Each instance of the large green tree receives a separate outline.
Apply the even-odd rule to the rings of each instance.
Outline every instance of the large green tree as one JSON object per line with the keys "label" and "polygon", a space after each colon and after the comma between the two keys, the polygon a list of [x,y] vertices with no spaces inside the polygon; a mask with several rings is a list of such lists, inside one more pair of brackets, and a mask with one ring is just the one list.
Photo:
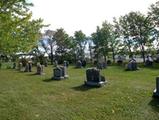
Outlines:
{"label": "large green tree", "polygon": [[36,42],[40,35],[40,28],[42,28],[43,27],[41,19],[35,20],[33,20],[31,19],[32,15],[31,11],[28,9],[34,4],[29,3],[25,0],[1,0],[0,3],[0,45],[0,52],[4,54],[14,54],[17,52],[28,52],[34,45],[35,47]]}
{"label": "large green tree", "polygon": [[151,18],[154,23],[156,29],[155,30],[153,35],[155,39],[155,43],[154,47],[158,49],[159,49],[159,1],[155,3],[150,6],[148,14],[150,18]]}
{"label": "large green tree", "polygon": [[82,60],[85,56],[85,51],[86,43],[87,43],[85,34],[80,30],[81,31],[75,31],[74,36],[74,44],[76,47],[75,46],[76,50],[75,49],[76,52],[76,59],[82,58]]}
{"label": "large green tree", "polygon": [[110,45],[111,47],[110,40],[112,43],[112,35],[111,37],[112,33],[112,25],[106,21],[104,22],[103,23],[101,28],[99,27],[97,27],[96,32],[92,34],[92,36],[93,42],[95,46],[94,47],[95,56],[97,60],[97,61],[101,58],[99,57],[104,57],[105,63],[106,61],[106,59],[108,55],[108,53],[110,50]]}
{"label": "large green tree", "polygon": [[124,46],[125,48],[127,47],[130,54],[131,56],[132,54],[132,52],[134,52],[139,49],[140,49],[142,57],[143,57],[143,62],[145,62],[145,47],[152,45],[153,41],[153,34],[155,29],[152,21],[150,17],[144,15],[139,12],[131,12],[125,15],[126,16],[121,16],[119,19],[119,24],[120,34],[121,32],[120,37],[122,37],[124,42]]}
{"label": "large green tree", "polygon": [[71,49],[71,39],[67,33],[65,32],[63,28],[59,28],[61,29],[58,29],[55,31],[53,39],[56,41],[56,49],[55,53],[56,55],[56,59],[60,60],[61,62],[65,59],[68,57],[66,56],[70,57],[68,56]]}

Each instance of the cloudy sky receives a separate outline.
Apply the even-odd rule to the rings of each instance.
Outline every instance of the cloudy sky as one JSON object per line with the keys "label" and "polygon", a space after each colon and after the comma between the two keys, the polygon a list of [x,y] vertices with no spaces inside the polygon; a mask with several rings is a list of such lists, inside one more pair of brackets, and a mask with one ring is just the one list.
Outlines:
{"label": "cloudy sky", "polygon": [[58,28],[64,28],[64,29],[69,35],[73,35],[74,31],[81,30],[87,35],[89,35],[95,31],[97,25],[99,26],[101,25],[103,21],[107,20],[108,22],[112,22],[114,16],[118,18],[120,15],[124,15],[127,13],[131,11],[139,11],[143,13],[147,12],[149,7],[151,4],[156,2],[158,0],[28,0],[34,4],[34,7],[32,8],[31,9],[33,13],[33,18],[41,18],[43,19],[45,24],[51,24],[49,28],[46,29],[50,29],[55,30]]}

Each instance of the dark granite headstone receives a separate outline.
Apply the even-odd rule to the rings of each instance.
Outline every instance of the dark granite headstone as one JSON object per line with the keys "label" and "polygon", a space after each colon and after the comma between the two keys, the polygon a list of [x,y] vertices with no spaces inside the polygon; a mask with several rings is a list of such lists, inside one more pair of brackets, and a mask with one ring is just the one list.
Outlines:
{"label": "dark granite headstone", "polygon": [[76,68],[82,68],[82,63],[79,59],[76,64]]}
{"label": "dark granite headstone", "polygon": [[86,85],[95,86],[101,86],[105,84],[106,82],[106,81],[104,77],[100,75],[100,70],[95,68],[90,68],[86,70],[86,76],[87,80],[85,82]]}
{"label": "dark granite headstone", "polygon": [[2,64],[0,60],[0,70],[2,68]]}
{"label": "dark granite headstone", "polygon": [[86,64],[86,60],[82,60],[82,67],[84,67],[85,69],[87,62]]}
{"label": "dark granite headstone", "polygon": [[122,65],[123,61],[122,57],[120,56],[119,55],[117,61],[118,65]]}
{"label": "dark granite headstone", "polygon": [[13,69],[16,69],[16,63],[14,61],[13,65]]}
{"label": "dark granite headstone", "polygon": [[156,87],[153,93],[153,97],[158,97],[159,99],[159,77],[156,77]]}
{"label": "dark granite headstone", "polygon": [[126,68],[127,66],[126,70],[131,71],[133,71],[138,70],[137,63],[135,59],[131,59],[127,65]]}

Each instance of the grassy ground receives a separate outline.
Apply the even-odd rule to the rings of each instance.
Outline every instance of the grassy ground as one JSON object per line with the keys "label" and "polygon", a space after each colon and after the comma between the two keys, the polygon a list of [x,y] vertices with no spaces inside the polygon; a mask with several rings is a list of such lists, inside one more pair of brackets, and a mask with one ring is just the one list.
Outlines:
{"label": "grassy ground", "polygon": [[85,69],[75,69],[71,66],[68,71],[70,77],[68,80],[60,81],[49,81],[52,76],[52,67],[50,66],[44,69],[46,74],[42,76],[34,75],[35,71],[31,73],[24,73],[9,69],[7,70],[0,70],[0,120],[159,120],[159,100],[154,99],[153,100],[151,96],[155,86],[155,77],[159,75],[159,69],[153,69],[143,68],[138,71],[131,72],[129,71],[125,71],[120,67],[109,67],[105,70],[102,71],[108,81],[107,85],[101,88],[94,88],[84,87],[83,85],[85,78]]}

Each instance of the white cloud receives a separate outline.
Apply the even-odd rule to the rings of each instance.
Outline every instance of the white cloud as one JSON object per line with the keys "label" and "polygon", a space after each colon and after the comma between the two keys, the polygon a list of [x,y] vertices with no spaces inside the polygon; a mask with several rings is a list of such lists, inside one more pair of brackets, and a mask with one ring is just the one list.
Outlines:
{"label": "white cloud", "polygon": [[34,5],[35,6],[31,9],[33,12],[33,18],[39,18],[39,17],[43,19],[45,24],[51,24],[50,28],[54,30],[61,27],[65,29],[65,31],[71,35],[73,35],[74,31],[78,30],[82,30],[86,35],[89,35],[96,30],[96,25],[101,25],[104,20],[109,20],[107,21],[111,22],[113,17],[118,17],[127,13],[131,11],[141,11],[142,13],[146,13],[148,9],[148,8],[151,4],[156,2],[158,0],[30,0]]}

